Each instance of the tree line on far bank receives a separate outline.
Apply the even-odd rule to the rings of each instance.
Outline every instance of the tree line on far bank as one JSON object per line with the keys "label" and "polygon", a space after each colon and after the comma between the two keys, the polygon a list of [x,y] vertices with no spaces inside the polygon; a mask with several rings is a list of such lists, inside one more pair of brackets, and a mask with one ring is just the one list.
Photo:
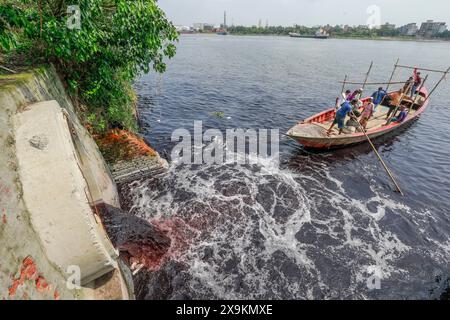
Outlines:
{"label": "tree line on far bank", "polygon": [[[175,44],[178,38],[178,32],[159,7],[156,0],[18,0],[2,0],[0,7],[0,63],[19,68],[30,68],[53,62],[72,97],[76,101],[84,121],[95,132],[102,132],[110,128],[118,127],[133,130],[137,128],[134,114],[135,97],[132,87],[134,79],[141,74],[152,70],[163,73],[166,68],[165,60],[174,56],[176,51]],[[69,9],[74,4],[79,10]]]}
{"label": "tree line on far bank", "polygon": [[[390,28],[386,26],[383,26],[378,29],[376,28],[370,29],[365,26],[350,26],[345,28],[340,26],[307,27],[296,25],[287,27],[281,26],[271,26],[263,27],[253,26],[249,27],[243,26],[233,26],[228,28],[228,31],[233,34],[244,35],[289,35],[289,33],[298,33],[304,35],[313,35],[321,28],[328,32],[333,37],[344,37],[367,38],[392,37],[401,37],[401,31],[397,28]],[[445,39],[450,39],[450,31],[445,31],[437,36],[438,38]]]}

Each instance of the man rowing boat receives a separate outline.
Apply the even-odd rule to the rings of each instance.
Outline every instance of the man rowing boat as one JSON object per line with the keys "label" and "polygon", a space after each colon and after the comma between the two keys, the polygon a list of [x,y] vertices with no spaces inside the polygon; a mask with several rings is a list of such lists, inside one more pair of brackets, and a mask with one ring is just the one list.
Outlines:
{"label": "man rowing boat", "polygon": [[354,117],[352,114],[353,114],[353,108],[356,108],[358,104],[358,100],[357,99],[353,99],[350,103],[346,101],[342,104],[340,108],[336,113],[335,118],[333,122],[327,132],[327,135],[330,135],[333,128],[337,123],[339,130],[339,134],[341,134],[344,128],[345,124],[345,119],[347,115]]}

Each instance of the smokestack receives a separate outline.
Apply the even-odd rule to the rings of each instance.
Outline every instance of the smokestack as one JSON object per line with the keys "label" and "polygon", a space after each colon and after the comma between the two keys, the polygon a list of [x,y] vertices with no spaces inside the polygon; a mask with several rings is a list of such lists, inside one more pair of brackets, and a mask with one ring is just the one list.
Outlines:
{"label": "smokestack", "polygon": [[223,25],[225,29],[227,26],[227,14],[225,10],[224,12],[224,24]]}

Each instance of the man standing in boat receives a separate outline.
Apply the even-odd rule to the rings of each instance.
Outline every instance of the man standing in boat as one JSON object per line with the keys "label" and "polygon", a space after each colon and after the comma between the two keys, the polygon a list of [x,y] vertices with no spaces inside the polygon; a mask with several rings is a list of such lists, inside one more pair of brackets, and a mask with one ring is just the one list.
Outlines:
{"label": "man standing in boat", "polygon": [[351,114],[353,114],[353,108],[357,107],[358,105],[358,101],[357,99],[353,99],[350,103],[347,101],[342,104],[340,108],[336,113],[335,119],[334,120],[327,132],[327,135],[330,135],[333,128],[337,123],[339,130],[339,134],[341,134],[344,128],[345,124],[345,119],[347,115],[350,115],[350,117],[355,117]]}
{"label": "man standing in boat", "polygon": [[374,112],[378,105],[379,105],[383,102],[387,94],[387,92],[381,87],[377,89],[379,90],[375,92],[374,92],[371,97],[373,98],[373,102],[375,106]]}
{"label": "man standing in boat", "polygon": [[396,109],[397,111],[401,103],[404,93],[403,89],[399,89],[401,90],[394,92],[389,95],[388,94],[388,99],[386,99],[387,105],[389,109],[389,110],[386,116],[386,119],[390,119],[392,117],[390,116],[395,117]]}
{"label": "man standing in boat", "polygon": [[351,95],[347,96],[347,100],[349,101],[358,100],[360,99],[363,91],[362,87],[361,89],[355,90]]}
{"label": "man standing in boat", "polygon": [[[365,130],[367,126],[368,122],[372,116],[373,116],[376,104],[374,104],[374,100],[375,101],[373,97],[370,97],[368,101],[365,103],[363,112],[362,113],[360,123],[361,127]],[[381,103],[382,99],[378,102]]]}
{"label": "man standing in boat", "polygon": [[414,83],[414,77],[411,76],[405,83],[403,87],[403,91],[405,94],[409,94],[411,89],[412,89],[412,87]]}
{"label": "man standing in boat", "polygon": [[413,98],[414,94],[415,94],[417,89],[419,89],[419,88],[422,83],[421,73],[417,71],[417,68],[415,68],[414,71],[414,82],[412,86],[411,93],[411,99]]}

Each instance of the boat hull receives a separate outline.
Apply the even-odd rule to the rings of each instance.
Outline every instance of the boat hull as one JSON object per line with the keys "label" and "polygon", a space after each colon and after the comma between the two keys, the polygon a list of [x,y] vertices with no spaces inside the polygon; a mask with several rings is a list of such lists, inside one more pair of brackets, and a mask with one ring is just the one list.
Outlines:
{"label": "boat hull", "polygon": [[[335,149],[348,147],[363,143],[368,143],[367,139],[365,135],[359,136],[354,136],[342,135],[342,137],[336,138],[312,138],[298,137],[287,135],[305,147],[313,149]],[[389,134],[401,129],[402,128],[408,126],[406,125],[412,121],[410,120],[401,124],[381,132],[367,134],[372,140]]]}
{"label": "boat hull", "polygon": [[330,37],[326,35],[308,35],[292,34],[292,33],[288,35],[293,38],[299,38],[316,39],[327,39]]}

